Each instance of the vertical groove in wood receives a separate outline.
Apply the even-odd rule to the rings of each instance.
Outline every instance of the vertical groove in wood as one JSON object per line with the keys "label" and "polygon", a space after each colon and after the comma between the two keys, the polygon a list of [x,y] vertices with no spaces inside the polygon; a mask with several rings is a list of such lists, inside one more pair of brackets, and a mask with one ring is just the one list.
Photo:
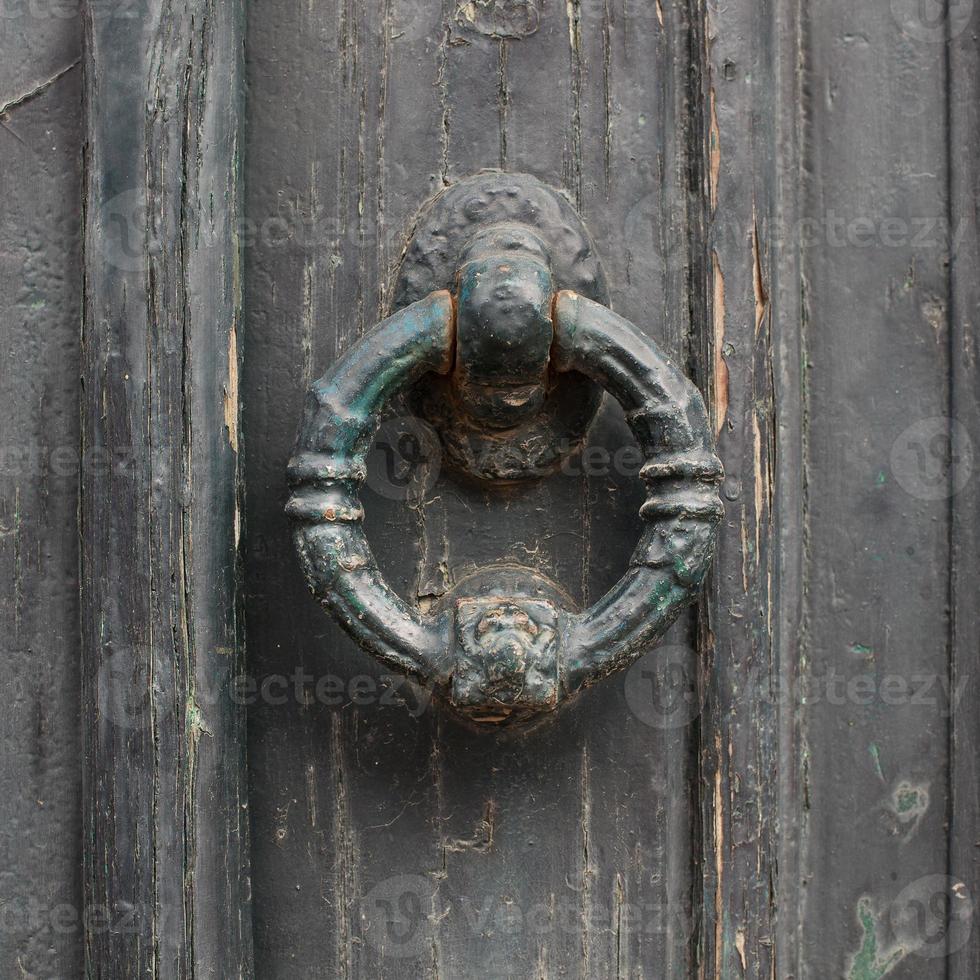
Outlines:
{"label": "vertical groove in wood", "polygon": [[962,488],[951,497],[951,551],[950,690],[964,692],[951,706],[950,731],[950,846],[948,874],[954,887],[953,912],[967,917],[966,903],[972,902],[972,927],[964,944],[962,928],[950,931],[948,980],[972,980],[980,975],[980,930],[977,912],[980,890],[980,784],[977,759],[980,748],[978,657],[980,650],[980,617],[976,614],[980,586],[980,486],[978,458],[980,451],[980,367],[978,363],[978,330],[980,326],[980,289],[976,272],[980,259],[976,203],[980,194],[980,172],[975,151],[980,134],[980,59],[976,26],[950,37],[948,48],[949,138],[947,163],[950,183],[949,212],[951,297],[949,315],[949,347],[951,371],[951,488]]}
{"label": "vertical groove in wood", "polygon": [[81,506],[82,570],[83,720],[85,761],[86,958],[89,977],[251,977],[251,927],[243,717],[232,690],[243,656],[237,588],[240,435],[238,395],[240,295],[239,133],[241,122],[243,11],[238,2],[143,0],[126,16],[107,17],[98,3],[87,7],[85,67],[87,128],[82,427],[83,457],[98,462],[84,471]]}
{"label": "vertical groove in wood", "polygon": [[801,977],[800,931],[803,914],[804,885],[801,881],[801,849],[805,823],[805,748],[799,706],[805,666],[808,521],[806,361],[805,315],[802,297],[803,270],[802,225],[803,144],[805,120],[804,85],[807,3],[803,0],[780,0],[772,8],[772,38],[773,132],[769,176],[772,186],[771,224],[767,240],[757,242],[761,254],[769,254],[769,316],[772,327],[772,363],[774,404],[778,422],[774,434],[774,485],[772,518],[775,540],[773,602],[774,687],[778,700],[775,736],[779,770],[777,792],[774,897],[778,928],[774,929],[772,970],[776,977],[789,979]]}

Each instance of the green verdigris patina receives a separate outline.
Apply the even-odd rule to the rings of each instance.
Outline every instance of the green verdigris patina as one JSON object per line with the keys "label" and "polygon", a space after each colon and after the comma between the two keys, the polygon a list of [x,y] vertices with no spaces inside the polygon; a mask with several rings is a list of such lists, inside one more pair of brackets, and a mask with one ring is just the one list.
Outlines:
{"label": "green verdigris patina", "polygon": [[[403,307],[365,336],[311,389],[297,449],[287,469],[293,492],[287,506],[303,568],[311,590],[360,644],[385,664],[430,684],[459,716],[483,725],[521,724],[544,717],[582,689],[629,664],[657,640],[698,593],[710,563],[716,527],[724,511],[717,491],[723,475],[700,392],[648,337],[600,303],[567,289],[556,289],[556,260],[540,236],[511,219],[497,225],[479,221],[475,239],[460,250],[455,296],[440,289]],[[380,574],[363,530],[359,488],[366,475],[365,460],[385,402],[427,375],[436,380],[452,374],[454,388],[445,391],[444,446],[454,425],[484,428],[484,439],[517,442],[555,430],[552,421],[538,421],[563,378],[591,379],[618,399],[646,462],[639,472],[649,491],[639,513],[645,525],[626,573],[607,595],[586,611],[576,612],[560,590],[531,569],[501,568],[462,584],[429,614],[397,597]],[[460,202],[463,209],[482,216],[499,196],[506,200],[505,214],[517,210],[516,191],[496,178],[472,200]],[[533,454],[524,456],[519,475],[528,478]],[[589,283],[596,284],[597,266],[586,263]],[[496,465],[478,476],[506,477]]]}

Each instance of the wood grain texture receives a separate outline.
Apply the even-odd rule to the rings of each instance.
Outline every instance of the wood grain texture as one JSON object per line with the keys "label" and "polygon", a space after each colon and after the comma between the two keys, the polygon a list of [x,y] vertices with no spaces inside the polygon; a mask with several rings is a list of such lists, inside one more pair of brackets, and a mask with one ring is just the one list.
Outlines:
{"label": "wood grain texture", "polygon": [[82,450],[99,462],[84,474],[81,505],[83,686],[85,773],[86,966],[92,977],[251,977],[247,823],[242,710],[231,692],[243,655],[237,611],[236,565],[239,528],[238,330],[240,313],[238,136],[240,128],[242,12],[236,3],[171,4],[149,0],[121,18],[93,5],[86,9],[87,158],[84,319],[82,336]]}
{"label": "wood grain texture", "polygon": [[0,236],[0,302],[3,348],[0,370],[0,612],[2,623],[0,752],[0,977],[75,977],[82,971],[81,776],[80,772],[77,513],[78,497],[78,323],[81,301],[81,131],[78,121],[81,103],[80,34],[77,16],[54,17],[49,9],[5,8],[0,34],[0,191],[4,205]]}
{"label": "wood grain texture", "polygon": [[974,617],[963,612],[976,577],[974,449],[978,435],[975,371],[976,288],[962,270],[974,262],[976,177],[966,141],[976,138],[976,31],[952,5],[935,24],[914,3],[857,7],[735,4],[705,6],[703,95],[705,239],[712,329],[702,355],[721,429],[719,449],[728,471],[732,522],[723,534],[709,621],[706,724],[702,732],[706,976],[851,977],[973,975],[980,941],[964,909],[977,894],[976,848],[975,712],[968,709],[976,647]]}
{"label": "wood grain texture", "polygon": [[[507,36],[467,25],[466,4],[393,1],[373,5],[337,3],[291,8],[256,6],[250,16],[247,209],[257,240],[248,252],[245,392],[248,639],[259,692],[250,715],[257,972],[267,977],[309,976],[687,976],[694,970],[693,731],[689,717],[657,727],[630,711],[630,697],[649,698],[651,681],[639,671],[588,695],[550,728],[523,742],[470,734],[407,694],[409,709],[368,693],[384,673],[351,646],[305,595],[283,515],[285,466],[299,424],[303,394],[315,376],[386,310],[395,266],[421,203],[446,183],[489,166],[529,172],[568,191],[599,245],[611,282],[614,308],[654,335],[683,364],[688,347],[687,207],[687,14],[678,5],[545,3],[498,4],[535,20]],[[642,485],[635,475],[597,467],[505,493],[469,486],[444,473],[418,493],[395,499],[383,481],[365,486],[366,528],[384,573],[404,597],[431,604],[465,574],[501,558],[534,565],[584,603],[600,596],[625,568],[640,529]],[[594,445],[614,451],[631,439],[621,414],[609,408],[593,430]],[[690,622],[671,635],[673,663],[694,676]],[[278,704],[259,693],[266,680],[277,695],[298,666],[310,678]],[[336,705],[316,697],[316,681],[336,682]]]}
{"label": "wood grain texture", "polygon": [[[792,423],[780,430],[776,417],[786,412],[800,422],[798,377],[791,366],[799,340],[799,319],[790,302],[775,326],[772,299],[775,276],[787,267],[779,236],[788,206],[783,183],[793,162],[777,141],[792,143],[792,111],[777,60],[786,20],[771,3],[698,3],[700,48],[695,53],[699,113],[704,141],[697,176],[700,245],[707,293],[694,319],[704,324],[697,340],[726,477],[722,495],[727,504],[701,640],[705,708],[700,735],[701,760],[703,957],[700,967],[704,976],[765,978],[792,975],[777,965],[780,816],[785,771],[779,755],[791,737],[792,706],[773,696],[793,674],[796,654],[792,608],[780,606],[779,583],[783,565],[792,568],[799,549],[799,479],[782,460],[782,451],[799,454],[798,435]],[[785,537],[777,536],[773,518],[778,504],[786,514]]]}

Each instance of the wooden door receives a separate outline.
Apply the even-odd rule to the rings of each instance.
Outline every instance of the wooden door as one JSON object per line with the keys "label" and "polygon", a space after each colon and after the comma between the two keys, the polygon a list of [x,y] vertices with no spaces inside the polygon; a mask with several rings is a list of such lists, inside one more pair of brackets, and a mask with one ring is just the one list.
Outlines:
{"label": "wooden door", "polygon": [[[5,331],[0,548],[10,584],[3,602],[6,758],[0,763],[0,977],[670,977],[970,980],[980,975],[977,660],[978,525],[977,260],[978,16],[973,3],[607,0],[353,0],[83,4],[8,1],[0,10],[0,178],[7,192],[0,255]],[[658,343],[703,391],[726,475],[716,557],[702,597],[659,645],[531,732],[478,733],[454,721],[427,690],[363,654],[308,596],[289,533],[285,474],[309,386],[391,309],[396,271],[421,207],[443,189],[484,169],[530,174],[563,193],[585,221],[608,273],[610,305]],[[624,414],[608,397],[584,449],[548,478],[506,488],[465,480],[444,461],[430,430],[402,409],[381,426],[363,494],[367,533],[385,575],[406,601],[431,609],[469,574],[501,561],[535,568],[586,605],[622,574],[639,534],[643,491]]]}

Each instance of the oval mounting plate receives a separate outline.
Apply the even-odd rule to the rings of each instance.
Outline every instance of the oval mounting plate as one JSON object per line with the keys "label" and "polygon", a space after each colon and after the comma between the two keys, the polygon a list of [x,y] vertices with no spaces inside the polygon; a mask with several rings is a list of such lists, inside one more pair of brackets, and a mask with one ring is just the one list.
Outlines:
{"label": "oval mounting plate", "polygon": [[[545,244],[556,291],[570,290],[608,306],[607,280],[593,243],[580,217],[561,193],[529,175],[486,171],[457,182],[436,196],[422,209],[399,269],[391,313],[442,289],[455,293],[460,260],[475,237],[495,225],[523,226]],[[407,395],[410,408],[437,430],[448,461],[458,470],[478,479],[496,482],[515,482],[543,477],[559,468],[563,459],[580,448],[602,400],[602,389],[579,373],[549,374],[546,397],[538,415],[510,429],[491,430],[475,424],[457,407],[450,379],[432,376]]]}

